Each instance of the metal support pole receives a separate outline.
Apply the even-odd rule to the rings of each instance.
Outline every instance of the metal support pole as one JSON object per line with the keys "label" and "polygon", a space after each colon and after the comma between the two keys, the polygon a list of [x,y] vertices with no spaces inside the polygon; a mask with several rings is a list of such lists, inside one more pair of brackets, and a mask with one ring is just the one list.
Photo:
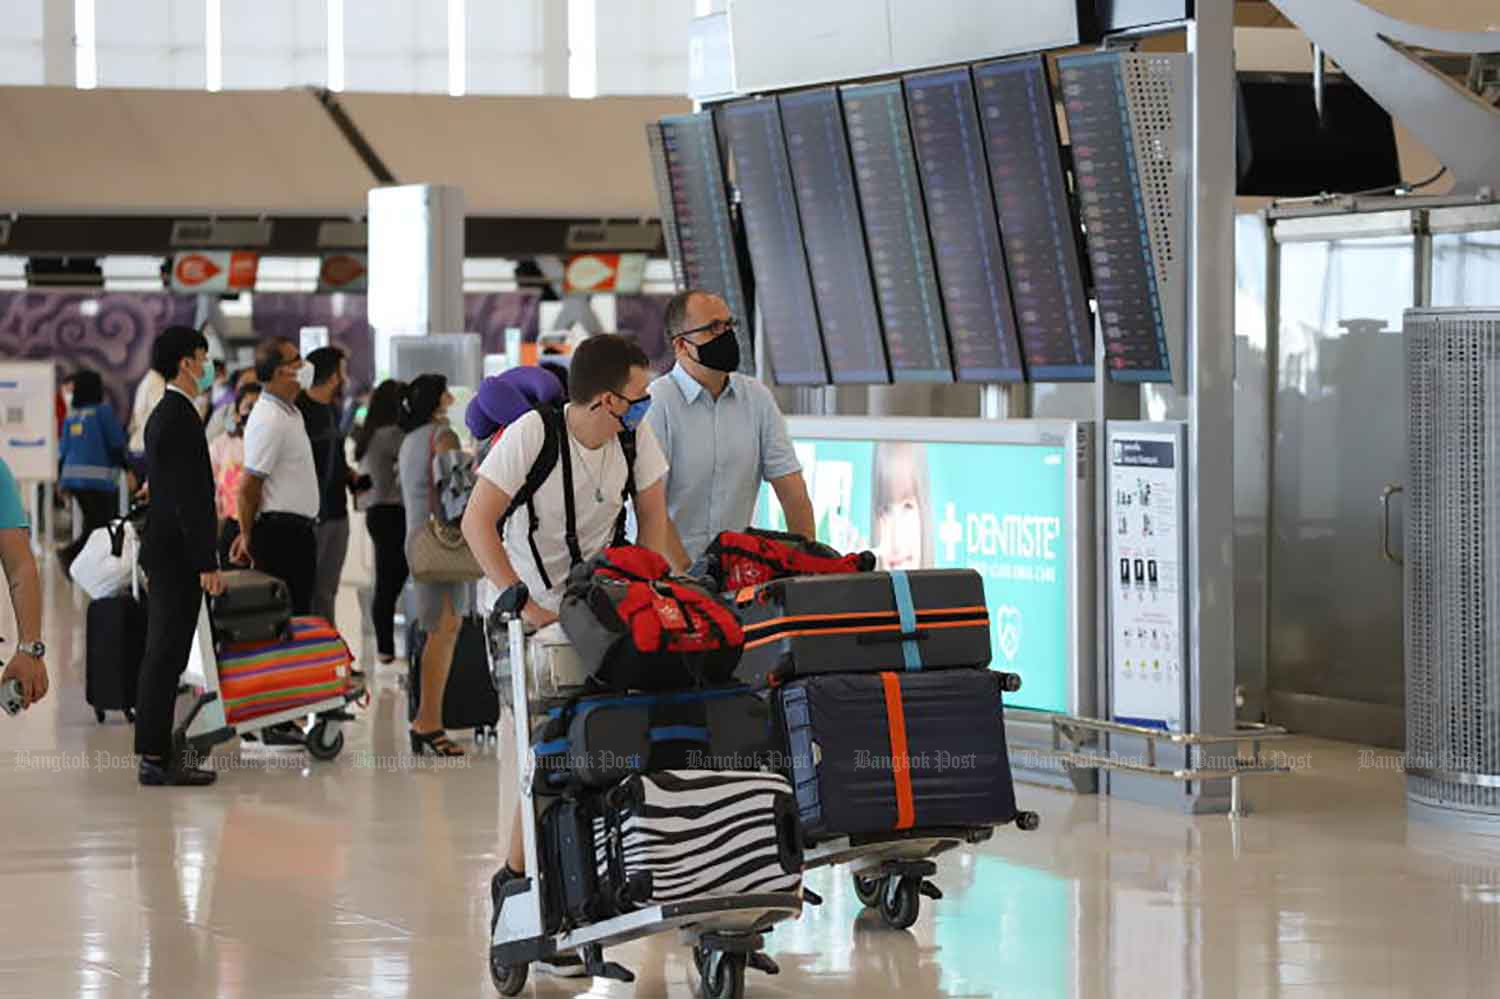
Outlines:
{"label": "metal support pole", "polygon": [[1259,717],[1252,720],[1269,720],[1269,675],[1272,659],[1272,623],[1271,610],[1273,594],[1272,571],[1276,506],[1276,466],[1277,456],[1276,435],[1279,385],[1280,281],[1280,249],[1276,239],[1275,221],[1266,216],[1266,258],[1265,421],[1264,432],[1265,450],[1264,481],[1265,485],[1264,528],[1262,541],[1261,630],[1262,661],[1260,670]]}
{"label": "metal support pole", "polygon": [[[1233,398],[1234,245],[1233,218],[1235,163],[1233,5],[1224,3],[1200,3],[1187,32],[1191,85],[1192,159],[1188,241],[1189,295],[1188,338],[1190,413],[1188,432],[1188,626],[1191,669],[1187,694],[1191,732],[1220,732],[1234,729]],[[1222,798],[1229,790],[1216,780],[1193,787],[1195,811],[1213,807],[1203,799]]]}

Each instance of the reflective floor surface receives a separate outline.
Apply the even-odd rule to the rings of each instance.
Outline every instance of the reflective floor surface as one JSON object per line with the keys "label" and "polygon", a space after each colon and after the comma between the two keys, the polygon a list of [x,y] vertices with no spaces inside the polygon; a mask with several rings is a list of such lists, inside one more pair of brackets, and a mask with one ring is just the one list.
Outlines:
{"label": "reflective floor surface", "polygon": [[[118,716],[98,726],[82,697],[82,607],[53,579],[48,613],[55,690],[46,702],[19,718],[0,717],[0,995],[10,997],[469,997],[493,995],[486,972],[487,881],[500,853],[497,760],[490,748],[450,770],[417,769],[406,745],[404,698],[391,671],[375,676],[377,692],[342,756],[331,764],[311,764],[296,751],[231,744],[215,756],[221,782],[209,790],[140,788],[135,784],[129,728]],[[860,908],[841,873],[819,870],[808,881],[828,902],[770,934],[770,949],[784,971],[777,979],[751,974],[747,996],[918,996],[1496,996],[1500,988],[1500,846],[1407,822],[1400,773],[1354,746],[1307,741],[1288,746],[1296,772],[1249,786],[1255,813],[1235,823],[1224,817],[1191,818],[1137,805],[1023,786],[1022,805],[1042,813],[1040,832],[1006,830],[974,852],[943,859],[936,879],[948,897],[926,904],[913,930],[893,933]],[[636,984],[534,979],[527,995],[687,996],[696,983],[686,951],[674,938],[653,938],[610,952],[639,976]],[[359,619],[351,590],[345,593],[342,620]]]}

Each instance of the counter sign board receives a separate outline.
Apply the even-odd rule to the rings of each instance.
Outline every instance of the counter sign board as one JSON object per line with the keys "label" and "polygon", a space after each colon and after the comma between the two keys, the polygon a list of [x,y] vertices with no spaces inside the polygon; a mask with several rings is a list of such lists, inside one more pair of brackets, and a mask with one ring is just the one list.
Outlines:
{"label": "counter sign board", "polygon": [[195,250],[176,254],[173,258],[170,283],[172,291],[182,293],[210,293],[253,289],[258,268],[258,253],[246,251]]}

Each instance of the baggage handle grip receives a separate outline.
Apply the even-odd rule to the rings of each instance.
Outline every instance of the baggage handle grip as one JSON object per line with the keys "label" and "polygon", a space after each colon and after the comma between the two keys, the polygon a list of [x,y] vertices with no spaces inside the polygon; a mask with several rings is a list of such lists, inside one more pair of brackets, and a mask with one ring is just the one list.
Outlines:
{"label": "baggage handle grip", "polygon": [[913,641],[924,641],[931,637],[929,631],[919,629],[911,632],[864,634],[859,635],[856,640],[857,645],[891,644],[898,644]]}

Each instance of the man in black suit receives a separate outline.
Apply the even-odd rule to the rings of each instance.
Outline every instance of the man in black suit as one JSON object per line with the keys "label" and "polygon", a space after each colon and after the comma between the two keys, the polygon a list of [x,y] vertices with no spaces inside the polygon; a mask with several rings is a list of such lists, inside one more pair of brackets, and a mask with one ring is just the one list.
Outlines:
{"label": "man in black suit", "polygon": [[185,747],[173,746],[174,709],[180,676],[187,664],[203,593],[216,595],[224,589],[217,562],[215,488],[202,419],[194,400],[213,382],[205,338],[192,328],[176,326],[166,328],[153,345],[152,366],[168,383],[165,395],[150,416],[145,433],[146,461],[152,489],[141,558],[150,582],[146,647],[141,665],[136,707],[135,748],[141,759],[137,776],[141,785],[201,786],[213,783],[217,775],[211,770],[199,768]]}

